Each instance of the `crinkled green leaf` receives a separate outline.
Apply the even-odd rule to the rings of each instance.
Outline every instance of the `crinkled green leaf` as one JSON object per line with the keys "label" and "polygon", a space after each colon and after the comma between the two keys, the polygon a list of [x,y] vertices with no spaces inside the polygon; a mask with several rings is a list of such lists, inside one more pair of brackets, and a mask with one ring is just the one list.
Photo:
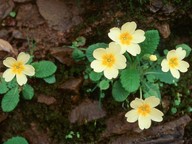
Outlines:
{"label": "crinkled green leaf", "polygon": [[57,68],[55,64],[53,62],[49,61],[39,61],[41,62],[36,62],[32,63],[32,65],[35,69],[35,77],[40,78],[44,78],[48,77],[52,75],[56,72]]}
{"label": "crinkled green leaf", "polygon": [[103,80],[99,83],[99,87],[101,90],[105,90],[109,88],[109,81],[107,80]]}
{"label": "crinkled green leaf", "polygon": [[146,98],[151,96],[155,96],[159,98],[160,100],[161,98],[161,94],[159,89],[159,85],[157,84],[152,83],[148,82],[146,82],[144,86],[143,93],[144,91],[144,97]]}
{"label": "crinkled green leaf", "polygon": [[56,82],[56,80],[55,75],[51,75],[51,76],[44,78],[44,81],[50,84],[52,84]]}
{"label": "crinkled green leaf", "polygon": [[116,81],[113,86],[112,89],[112,95],[115,100],[115,101],[120,102],[124,102],[122,101],[126,100],[130,93],[123,88],[122,85],[120,81]]}
{"label": "crinkled green leaf", "polygon": [[25,84],[22,89],[22,94],[24,99],[29,100],[31,100],[32,99],[34,95],[34,91],[33,87],[28,84]]}
{"label": "crinkled green leaf", "polygon": [[159,36],[159,32],[156,30],[149,30],[145,32],[145,37],[146,37],[145,41],[140,44],[141,50],[141,52],[139,56],[141,57],[146,54],[153,54],[157,48],[158,46],[160,37]]}
{"label": "crinkled green leaf", "polygon": [[177,82],[179,80],[175,78],[174,78],[170,72],[171,71],[165,72],[164,72],[159,68],[156,69],[150,72],[151,74],[149,75],[154,75],[156,79],[158,79],[162,82],[169,84],[172,84]]}
{"label": "crinkled green leaf", "polygon": [[14,79],[9,82],[7,82],[7,86],[10,90],[11,89],[15,87],[18,87],[18,84],[15,77]]}
{"label": "crinkled green leaf", "polygon": [[135,66],[131,66],[131,64],[129,67],[122,71],[120,78],[122,86],[126,91],[130,92],[130,93],[135,91],[138,90],[138,89],[140,85],[140,74],[138,70]]}
{"label": "crinkled green leaf", "polygon": [[92,45],[91,45],[87,48],[86,52],[86,56],[89,61],[92,62],[95,58],[93,56],[93,51],[98,48],[104,48],[108,47],[108,44],[104,43],[97,43]]}
{"label": "crinkled green leaf", "polygon": [[6,93],[3,97],[1,103],[2,110],[5,112],[10,112],[15,109],[15,108],[17,105],[19,101],[19,94],[18,87],[15,87],[13,88]]}
{"label": "crinkled green leaf", "polygon": [[85,54],[79,49],[75,48],[73,51],[72,56],[75,61],[79,61],[83,59],[85,56]]}
{"label": "crinkled green leaf", "polygon": [[4,79],[5,78],[1,78],[0,85],[0,94],[3,94],[7,92],[8,90],[7,84],[6,83]]}
{"label": "crinkled green leaf", "polygon": [[191,51],[191,47],[187,46],[189,45],[184,44],[180,44],[175,47],[177,48],[182,47],[182,49],[186,51],[186,57],[188,57]]}
{"label": "crinkled green leaf", "polygon": [[99,81],[101,78],[103,74],[104,73],[99,73],[92,71],[89,75],[90,79],[93,81]]}
{"label": "crinkled green leaf", "polygon": [[18,136],[14,137],[13,137],[9,139],[5,142],[2,144],[28,144],[27,140],[25,138]]}

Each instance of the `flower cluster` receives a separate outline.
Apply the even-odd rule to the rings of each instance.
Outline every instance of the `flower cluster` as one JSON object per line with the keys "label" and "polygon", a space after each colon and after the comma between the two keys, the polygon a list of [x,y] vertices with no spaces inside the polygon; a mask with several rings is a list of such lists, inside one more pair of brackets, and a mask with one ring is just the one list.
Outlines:
{"label": "flower cluster", "polygon": [[[94,81],[98,81],[98,83],[100,90],[106,90],[109,86],[109,80],[112,84],[112,94],[115,100],[120,102],[126,100],[130,93],[135,92],[139,89],[141,90],[139,99],[137,98],[130,103],[130,105],[133,109],[126,113],[125,116],[128,122],[134,122],[138,120],[138,124],[140,129],[148,129],[151,125],[151,120],[158,122],[161,122],[163,119],[163,113],[154,107],[160,104],[161,99],[160,90],[158,82],[159,81],[171,84],[175,82],[175,78],[178,79],[181,77],[179,71],[183,73],[188,71],[189,65],[190,64],[183,60],[190,52],[192,49],[184,44],[179,46],[176,50],[171,50],[167,52],[166,58],[160,58],[159,54],[155,52],[159,42],[159,35],[157,30],[153,30],[144,32],[144,31],[140,29],[136,29],[138,25],[134,22],[127,22],[120,27],[122,28],[115,27],[110,29],[108,34],[109,38],[113,41],[106,47],[96,47],[92,52],[93,60],[88,54],[87,56],[90,60],[91,63],[90,66],[97,75],[93,73],[91,75],[91,79]],[[142,99],[142,93],[144,93],[145,100]],[[105,78],[101,78],[102,74],[103,74]],[[88,51],[92,50],[91,46]],[[115,80],[112,81],[113,77]],[[104,96],[101,94],[102,98]]]}

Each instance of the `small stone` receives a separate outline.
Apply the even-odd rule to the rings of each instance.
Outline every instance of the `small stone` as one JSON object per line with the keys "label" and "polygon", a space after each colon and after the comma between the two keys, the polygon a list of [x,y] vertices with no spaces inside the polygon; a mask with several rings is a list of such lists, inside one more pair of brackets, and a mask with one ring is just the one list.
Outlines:
{"label": "small stone", "polygon": [[55,103],[56,101],[57,100],[53,97],[43,95],[39,95],[37,99],[37,102],[47,104],[45,105],[50,105]]}
{"label": "small stone", "polygon": [[161,0],[151,0],[150,3],[149,10],[154,13],[155,13],[160,10],[163,6],[163,1]]}
{"label": "small stone", "polygon": [[45,22],[43,18],[40,15],[38,11],[38,9],[36,5],[28,4],[23,4],[25,5],[21,5],[19,8],[16,18],[17,22],[17,26],[23,26],[31,28],[34,28],[44,23]]}
{"label": "small stone", "polygon": [[13,0],[14,2],[23,3],[32,1],[36,1],[34,0]]}
{"label": "small stone", "polygon": [[163,23],[165,24],[158,24],[155,26],[159,31],[163,38],[168,38],[169,37],[171,33],[169,24],[167,23]]}
{"label": "small stone", "polygon": [[71,123],[75,123],[77,122],[79,124],[83,124],[97,119],[102,118],[106,115],[106,111],[99,105],[99,101],[92,101],[88,99],[87,99],[80,104],[80,105],[73,109],[69,115],[69,120]]}
{"label": "small stone", "polygon": [[18,39],[24,39],[23,34],[18,30],[13,30],[12,35],[13,38]]}
{"label": "small stone", "polygon": [[77,78],[71,78],[66,81],[62,84],[60,85],[62,86],[58,87],[66,92],[74,94],[79,94],[79,90],[83,82],[83,78],[81,77]]}
{"label": "small stone", "polygon": [[60,62],[68,66],[71,66],[75,64],[75,62],[72,57],[72,55],[73,49],[66,47],[55,47],[57,48],[52,48],[51,51],[52,56],[58,60]]}
{"label": "small stone", "polygon": [[14,7],[14,2],[11,0],[1,0],[0,5],[0,21],[6,17],[7,17]]}

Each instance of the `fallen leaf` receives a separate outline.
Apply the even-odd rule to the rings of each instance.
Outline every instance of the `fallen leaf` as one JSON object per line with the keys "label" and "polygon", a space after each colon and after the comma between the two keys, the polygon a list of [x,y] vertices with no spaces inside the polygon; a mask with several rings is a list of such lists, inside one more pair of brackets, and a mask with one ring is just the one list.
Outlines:
{"label": "fallen leaf", "polygon": [[15,54],[15,52],[13,48],[9,42],[2,39],[0,39],[0,51],[4,51]]}

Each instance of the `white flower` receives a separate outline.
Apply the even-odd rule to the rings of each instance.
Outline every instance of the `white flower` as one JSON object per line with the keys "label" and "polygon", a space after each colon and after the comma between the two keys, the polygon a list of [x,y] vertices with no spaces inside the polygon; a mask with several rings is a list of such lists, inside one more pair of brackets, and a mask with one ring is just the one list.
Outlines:
{"label": "white flower", "polygon": [[99,48],[95,50],[94,49],[93,56],[96,60],[92,61],[91,64],[91,68],[93,68],[95,72],[100,72],[104,71],[104,76],[109,79],[116,78],[118,75],[118,70],[120,69],[124,69],[126,66],[126,59],[124,55],[120,54],[120,46],[114,42],[112,42],[109,44],[109,48]]}
{"label": "white flower", "polygon": [[156,61],[157,60],[157,56],[155,55],[150,55],[149,57],[150,61]]}
{"label": "white flower", "polygon": [[136,122],[138,119],[139,128],[143,130],[144,129],[148,129],[151,125],[151,120],[158,122],[160,122],[164,119],[162,117],[164,114],[162,112],[155,108],[153,108],[160,104],[160,99],[155,97],[156,96],[152,96],[145,99],[145,100],[137,98],[130,103],[130,105],[133,109],[125,114],[125,117],[127,117],[127,121],[133,123],[131,122]]}
{"label": "white flower", "polygon": [[112,28],[108,34],[109,38],[111,38],[114,42],[118,43],[121,47],[121,52],[122,54],[126,52],[126,51],[132,55],[135,56],[141,52],[141,49],[138,43],[140,43],[144,41],[145,39],[145,35],[144,37],[145,32],[144,31],[139,29],[137,31],[136,28],[137,26],[135,22],[127,22],[120,29],[116,27]]}
{"label": "white flower", "polygon": [[183,73],[187,71],[189,67],[189,64],[185,61],[182,60],[184,59],[186,55],[186,51],[184,50],[180,47],[175,50],[172,50],[168,52],[166,59],[164,59],[161,63],[163,73],[164,72],[168,72],[170,69],[170,71],[173,76],[174,77],[178,79],[180,76],[180,75],[179,71],[183,72]]}
{"label": "white flower", "polygon": [[7,57],[3,62],[3,64],[7,67],[9,68],[3,73],[3,78],[5,78],[5,81],[8,82],[10,82],[16,75],[16,79],[19,85],[21,85],[26,84],[27,80],[27,79],[26,75],[33,76],[35,74],[35,70],[33,66],[26,64],[29,60],[30,59],[30,55],[23,52],[22,52],[18,55],[17,60],[12,57]]}

